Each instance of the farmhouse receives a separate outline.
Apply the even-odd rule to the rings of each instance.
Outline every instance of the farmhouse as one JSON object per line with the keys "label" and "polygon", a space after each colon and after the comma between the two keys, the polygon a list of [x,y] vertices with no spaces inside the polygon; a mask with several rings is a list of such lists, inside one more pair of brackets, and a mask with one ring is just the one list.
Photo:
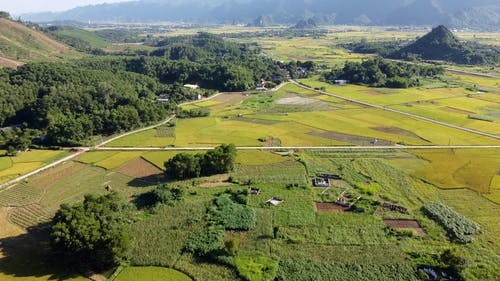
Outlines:
{"label": "farmhouse", "polygon": [[162,102],[168,102],[170,98],[170,94],[162,94],[158,97],[157,101]]}
{"label": "farmhouse", "polygon": [[322,178],[321,177],[313,179],[313,186],[318,187],[330,187],[330,180],[327,178]]}
{"label": "farmhouse", "polygon": [[185,84],[184,87],[192,89],[199,89],[199,86],[196,84]]}
{"label": "farmhouse", "polygon": [[250,188],[250,194],[255,195],[259,195],[261,191],[259,188]]}
{"label": "farmhouse", "polygon": [[335,84],[343,86],[343,85],[347,85],[348,84],[348,80],[335,80],[335,82],[334,80]]}
{"label": "farmhouse", "polygon": [[282,199],[273,197],[273,198],[270,199],[266,201],[266,203],[272,206],[277,206],[283,203],[285,201]]}

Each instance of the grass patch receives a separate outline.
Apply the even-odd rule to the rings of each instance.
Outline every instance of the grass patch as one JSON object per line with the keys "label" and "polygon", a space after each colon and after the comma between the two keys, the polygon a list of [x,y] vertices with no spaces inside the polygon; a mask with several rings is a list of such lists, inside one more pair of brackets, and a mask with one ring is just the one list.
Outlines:
{"label": "grass patch", "polygon": [[111,170],[117,168],[131,160],[132,160],[141,156],[143,152],[137,151],[132,152],[128,151],[124,152],[120,152],[95,163],[95,165],[104,168],[108,170]]}
{"label": "grass patch", "polygon": [[248,165],[250,166],[255,165],[259,165],[274,164],[288,161],[289,159],[288,157],[282,156],[268,152],[262,151],[254,151],[256,150],[248,151],[242,150],[238,152],[237,157],[235,163],[242,165]]}
{"label": "grass patch", "polygon": [[256,254],[252,255],[244,255],[238,256],[234,258],[235,265],[239,273],[245,280],[254,281],[269,281],[274,280],[276,273],[278,269],[278,261],[268,257]]}
{"label": "grass patch", "polygon": [[183,273],[173,269],[168,268],[156,267],[127,267],[121,271],[119,275],[113,280],[120,281],[156,281],[160,280],[165,281],[191,281],[192,279],[188,276]]}

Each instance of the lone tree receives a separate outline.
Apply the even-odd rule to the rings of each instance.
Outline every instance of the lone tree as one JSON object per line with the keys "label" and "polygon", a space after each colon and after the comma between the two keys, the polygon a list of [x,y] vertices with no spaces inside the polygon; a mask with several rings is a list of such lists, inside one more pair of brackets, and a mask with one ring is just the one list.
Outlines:
{"label": "lone tree", "polygon": [[129,225],[132,212],[132,207],[115,193],[111,193],[103,196],[86,195],[83,203],[78,204],[71,206],[63,204],[53,219],[53,223],[51,237],[52,247],[56,254],[61,256],[62,260],[81,269],[91,269],[104,270],[123,263],[128,260],[131,248],[131,239],[129,235]]}
{"label": "lone tree", "polygon": [[171,159],[167,161],[164,165],[166,169],[166,174],[168,178],[180,180],[199,177],[201,172],[200,162],[199,158],[202,156],[197,155],[193,155],[185,153],[181,153],[176,155]]}
{"label": "lone tree", "polygon": [[205,175],[223,174],[232,171],[234,168],[234,162],[236,158],[237,154],[236,148],[234,144],[224,144],[212,150],[207,152],[202,159],[201,166],[202,174]]}
{"label": "lone tree", "polygon": [[0,18],[3,18],[10,19],[11,17],[9,13],[5,11],[0,11]]}

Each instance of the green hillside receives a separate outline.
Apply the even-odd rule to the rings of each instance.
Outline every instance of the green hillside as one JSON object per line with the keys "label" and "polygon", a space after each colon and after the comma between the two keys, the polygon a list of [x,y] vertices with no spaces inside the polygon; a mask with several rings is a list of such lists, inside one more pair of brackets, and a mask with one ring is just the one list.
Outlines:
{"label": "green hillside", "polygon": [[75,27],[63,26],[54,26],[46,29],[45,31],[58,40],[67,44],[81,51],[89,51],[93,49],[100,49],[108,47],[111,43],[105,39],[101,37],[94,32],[81,29]]}
{"label": "green hillside", "polygon": [[12,21],[5,18],[0,18],[0,66],[5,66],[9,67],[34,60],[54,60],[59,58],[63,58],[79,56],[78,52],[74,51],[69,47],[53,39],[34,29],[17,22]]}

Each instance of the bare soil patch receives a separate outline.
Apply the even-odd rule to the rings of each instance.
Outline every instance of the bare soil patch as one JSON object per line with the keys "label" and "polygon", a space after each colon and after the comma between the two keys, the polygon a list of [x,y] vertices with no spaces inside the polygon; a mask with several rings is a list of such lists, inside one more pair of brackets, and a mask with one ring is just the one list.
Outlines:
{"label": "bare soil patch", "polygon": [[23,65],[23,63],[16,61],[1,57],[0,58],[0,67],[14,68],[14,69],[22,65]]}
{"label": "bare soil patch", "polygon": [[6,207],[0,207],[0,239],[8,237],[16,236],[25,232],[20,228],[13,224],[9,222],[8,217],[10,212],[12,208]]}
{"label": "bare soil patch", "polygon": [[302,97],[298,96],[294,96],[296,97],[288,97],[282,98],[276,101],[276,104],[279,105],[307,105],[315,103],[320,101],[315,99]]}
{"label": "bare soil patch", "polygon": [[441,110],[453,113],[463,114],[468,115],[472,114],[476,114],[476,112],[473,112],[457,108],[448,106],[444,107],[441,107],[440,110]]}
{"label": "bare soil patch", "polygon": [[37,204],[31,204],[21,207],[13,208],[9,213],[8,219],[11,223],[16,225],[24,229],[49,220],[53,214],[51,214],[44,209],[41,205]]}
{"label": "bare soil patch", "polygon": [[324,203],[316,202],[316,210],[319,212],[339,212],[339,213],[343,212],[347,212],[349,209],[349,207],[347,207],[341,206],[335,203]]}
{"label": "bare soil patch", "polygon": [[422,236],[426,235],[424,230],[416,220],[412,220],[392,219],[384,219],[384,224],[385,224],[395,230],[412,230],[416,236]]}
{"label": "bare soil patch", "polygon": [[414,133],[410,131],[406,130],[396,127],[374,127],[370,129],[373,129],[382,132],[386,133],[395,134],[399,135],[406,136],[422,140],[428,142],[428,140],[426,140]]}
{"label": "bare soil patch", "polygon": [[330,132],[312,132],[308,134],[311,135],[342,142],[356,144],[354,145],[367,146],[371,145],[378,146],[386,146],[394,144],[390,141],[378,139],[375,144],[375,139],[367,137],[347,134],[337,132],[333,132],[329,131]]}
{"label": "bare soil patch", "polygon": [[240,93],[224,93],[210,100],[213,101],[221,103],[219,104],[218,104],[212,107],[212,108],[217,109],[223,109],[223,108],[235,105],[240,104],[251,96],[246,94]]}
{"label": "bare soil patch", "polygon": [[219,187],[230,186],[234,184],[229,181],[229,176],[227,175],[217,175],[209,177],[203,179],[206,181],[197,186],[199,187],[206,188]]}
{"label": "bare soil patch", "polygon": [[267,125],[271,125],[276,124],[281,122],[282,121],[269,120],[252,118],[242,117],[234,117],[233,120],[250,123],[257,124]]}
{"label": "bare soil patch", "polygon": [[133,178],[151,178],[156,176],[161,177],[163,173],[160,169],[155,166],[142,158],[137,158],[126,163],[117,169],[116,172],[129,176]]}
{"label": "bare soil patch", "polygon": [[369,95],[381,95],[381,93],[375,90],[362,90],[364,91],[360,91],[363,93]]}
{"label": "bare soil patch", "polygon": [[1,207],[0,210],[0,259],[3,259],[6,255],[3,248],[2,242],[1,240],[5,238],[14,237],[18,236],[26,232],[21,228],[9,222],[8,217],[9,212],[11,208]]}
{"label": "bare soil patch", "polygon": [[69,177],[85,168],[86,166],[85,164],[77,162],[67,162],[62,164],[48,170],[43,173],[37,175],[32,178],[29,183],[30,187],[41,189],[45,189],[61,179]]}

